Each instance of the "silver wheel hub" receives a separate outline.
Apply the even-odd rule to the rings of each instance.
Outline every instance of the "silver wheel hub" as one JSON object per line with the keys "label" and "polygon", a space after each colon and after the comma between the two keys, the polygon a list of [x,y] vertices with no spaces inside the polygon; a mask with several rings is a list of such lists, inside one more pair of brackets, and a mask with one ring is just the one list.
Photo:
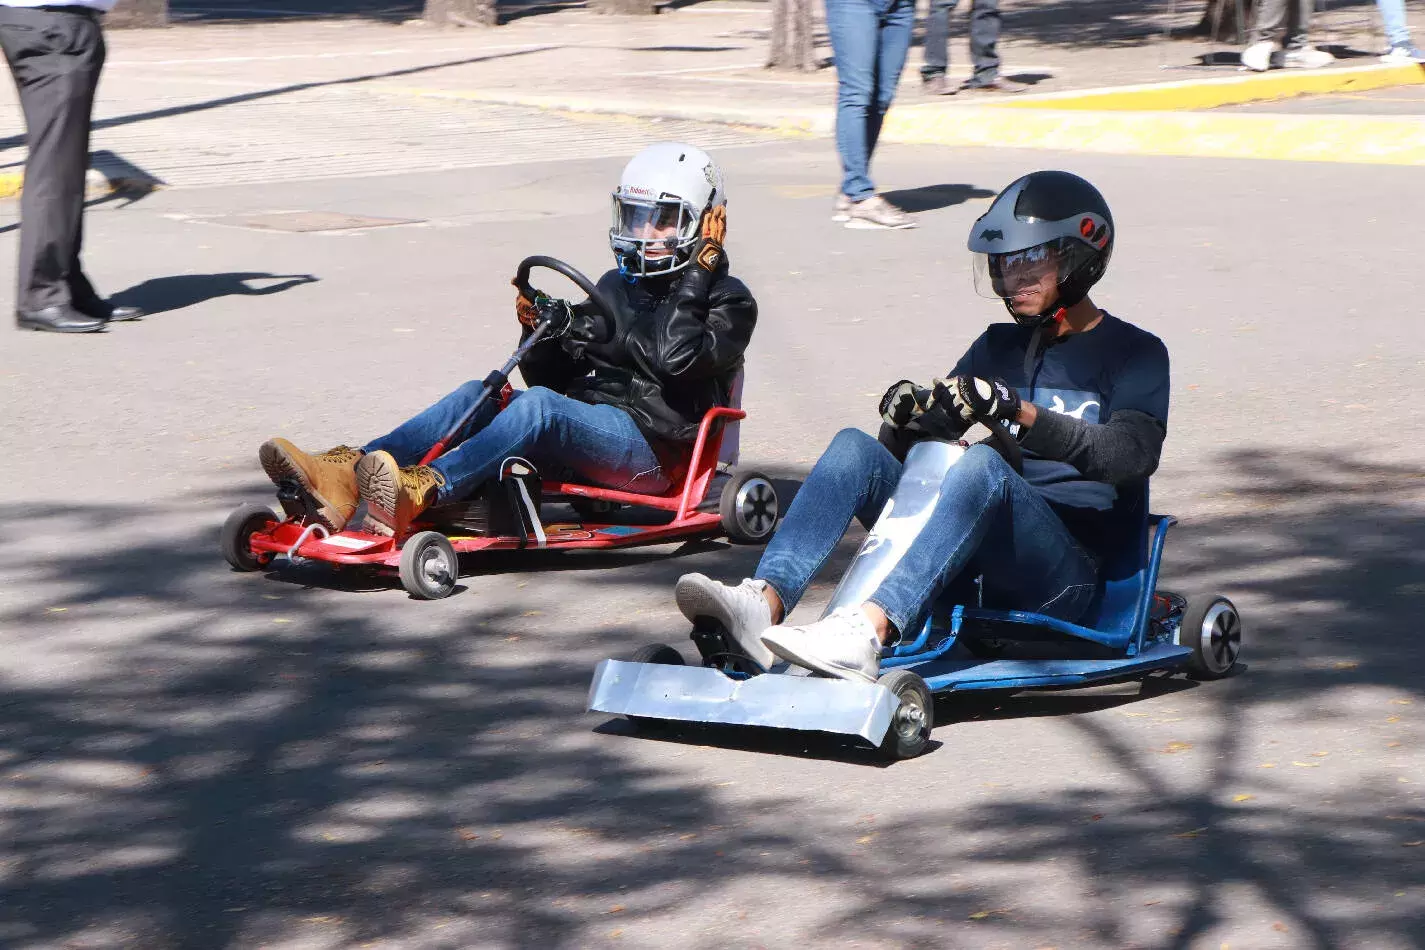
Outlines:
{"label": "silver wheel hub", "polygon": [[741,485],[735,498],[735,508],[740,524],[749,534],[760,537],[770,532],[775,524],[778,512],[778,507],[775,491],[769,482],[759,478],[754,478]]}
{"label": "silver wheel hub", "polygon": [[1235,664],[1241,649],[1241,622],[1236,610],[1229,603],[1217,602],[1209,609],[1204,617],[1199,633],[1202,658],[1214,672],[1225,672]]}

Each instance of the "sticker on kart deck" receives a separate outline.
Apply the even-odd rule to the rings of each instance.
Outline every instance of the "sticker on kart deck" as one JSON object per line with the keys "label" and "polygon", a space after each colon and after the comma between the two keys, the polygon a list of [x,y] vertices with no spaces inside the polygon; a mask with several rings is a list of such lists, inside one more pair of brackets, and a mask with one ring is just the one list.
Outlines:
{"label": "sticker on kart deck", "polygon": [[633,526],[609,526],[598,529],[598,533],[606,536],[625,537],[641,533],[645,529]]}
{"label": "sticker on kart deck", "polygon": [[373,540],[348,537],[340,535],[333,535],[321,539],[321,543],[331,546],[351,550],[360,550],[370,547],[379,542]]}

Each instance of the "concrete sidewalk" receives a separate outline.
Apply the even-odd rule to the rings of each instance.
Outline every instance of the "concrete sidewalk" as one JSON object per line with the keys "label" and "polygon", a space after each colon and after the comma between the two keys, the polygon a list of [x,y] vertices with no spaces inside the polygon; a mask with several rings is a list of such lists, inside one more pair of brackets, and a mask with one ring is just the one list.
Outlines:
{"label": "concrete sidewalk", "polygon": [[[96,110],[94,183],[99,190],[149,180],[174,187],[404,172],[589,153],[602,142],[611,155],[641,137],[674,132],[667,120],[730,125],[745,131],[685,129],[703,136],[750,135],[749,127],[785,134],[829,135],[834,121],[835,69],[805,74],[769,72],[763,68],[770,22],[769,5],[752,0],[716,0],[683,6],[653,17],[602,16],[579,8],[523,17],[496,29],[443,31],[420,25],[347,20],[184,25],[162,30],[114,31]],[[1244,76],[1231,45],[1167,38],[1165,31],[1186,32],[1199,15],[1198,7],[1157,0],[1116,0],[1074,7],[1005,0],[1004,75],[1019,79],[1026,94],[926,98],[919,90],[920,49],[913,49],[885,140],[965,146],[995,144],[1080,150],[1425,163],[1425,128],[1417,116],[1181,115],[1179,109],[1420,81],[1425,70],[1375,65],[1382,42],[1374,8],[1337,9],[1318,23],[1317,40],[1343,57],[1338,68]],[[0,195],[17,193],[21,184],[23,125],[12,87],[5,83],[0,114]],[[966,74],[965,40],[952,37],[952,74]]]}

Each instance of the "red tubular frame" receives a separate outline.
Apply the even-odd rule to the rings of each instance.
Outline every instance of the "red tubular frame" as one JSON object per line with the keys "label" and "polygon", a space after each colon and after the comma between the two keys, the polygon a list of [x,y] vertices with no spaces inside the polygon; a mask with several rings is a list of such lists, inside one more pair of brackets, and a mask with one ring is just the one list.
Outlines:
{"label": "red tubular frame", "polygon": [[[547,548],[608,548],[657,543],[679,537],[704,534],[721,527],[718,513],[698,512],[716,472],[725,423],[746,419],[745,411],[717,406],[705,413],[699,427],[682,484],[661,495],[647,495],[573,483],[543,482],[542,491],[545,496],[572,496],[674,512],[674,519],[666,525],[640,527],[634,532],[600,536],[599,531],[609,525],[585,525],[577,531],[566,532],[580,537],[561,538],[561,530],[550,531]],[[400,563],[401,546],[396,539],[349,530],[336,533],[347,541],[366,542],[368,546],[356,551],[341,551],[345,545],[332,545],[323,538],[310,537],[297,552],[297,556],[333,564],[394,566]],[[286,555],[302,534],[305,526],[295,520],[282,520],[251,536],[250,546],[254,555]],[[452,537],[452,548],[461,553],[485,550],[516,549],[527,545],[514,538],[482,536],[464,537]],[[422,527],[418,524],[412,526],[412,533]]]}
{"label": "red tubular frame", "polygon": [[688,470],[679,493],[675,495],[672,491],[661,496],[639,494],[571,483],[543,483],[542,490],[547,495],[568,495],[617,503],[629,504],[675,512],[675,522],[687,518],[703,501],[716,468],[721,445],[724,424],[718,424],[719,420],[740,421],[746,417],[746,413],[739,409],[715,407],[707,412],[702,419],[689,461]]}

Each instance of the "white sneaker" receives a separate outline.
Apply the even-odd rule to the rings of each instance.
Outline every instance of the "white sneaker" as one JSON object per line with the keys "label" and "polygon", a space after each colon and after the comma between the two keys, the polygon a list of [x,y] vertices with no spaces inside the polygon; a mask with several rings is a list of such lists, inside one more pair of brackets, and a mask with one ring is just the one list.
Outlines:
{"label": "white sneaker", "polygon": [[725,585],[698,573],[681,576],[675,586],[675,602],[682,613],[691,623],[702,617],[714,619],[724,626],[736,644],[750,657],[765,669],[770,669],[777,660],[760,640],[760,635],[773,625],[770,606],[762,595],[767,583],[759,579],[745,579],[736,587]]}
{"label": "white sneaker", "polygon": [[849,220],[852,203],[850,198],[844,194],[838,194],[833,207],[833,214],[831,220],[834,222],[845,222]]}
{"label": "white sneaker", "polygon": [[762,643],[774,654],[792,663],[831,677],[874,683],[878,676],[881,645],[872,623],[858,606],[837,609],[828,617],[805,626],[774,625],[761,636]]}
{"label": "white sneaker", "polygon": [[916,227],[917,223],[913,217],[878,194],[856,202],[852,202],[848,210],[848,219],[844,227],[854,229],[907,229]]}
{"label": "white sneaker", "polygon": [[1305,46],[1300,48],[1288,50],[1283,55],[1283,65],[1288,68],[1321,68],[1329,65],[1335,61],[1335,57],[1330,53],[1311,46]]}
{"label": "white sneaker", "polygon": [[1270,41],[1260,41],[1249,46],[1242,52],[1240,58],[1242,65],[1254,71],[1260,72],[1268,70],[1271,64],[1271,56],[1275,45]]}
{"label": "white sneaker", "polygon": [[1425,64],[1425,53],[1408,43],[1404,45],[1392,46],[1387,53],[1379,57],[1381,62],[1388,64]]}

